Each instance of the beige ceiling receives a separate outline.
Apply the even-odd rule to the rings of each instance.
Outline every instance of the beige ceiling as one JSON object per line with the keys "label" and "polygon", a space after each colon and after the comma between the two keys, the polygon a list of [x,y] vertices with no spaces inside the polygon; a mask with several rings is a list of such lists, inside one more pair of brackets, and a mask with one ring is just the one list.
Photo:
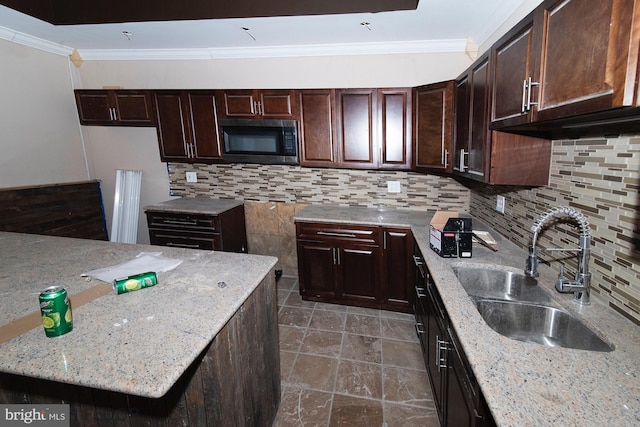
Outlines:
{"label": "beige ceiling", "polygon": [[203,56],[236,57],[287,56],[368,53],[381,53],[464,50],[468,41],[481,46],[515,12],[524,9],[531,10],[542,0],[420,0],[417,9],[389,12],[307,16],[152,22],[56,26],[0,5],[0,38],[66,54],[76,48],[85,59],[117,57],[139,59],[158,57],[186,58]]}

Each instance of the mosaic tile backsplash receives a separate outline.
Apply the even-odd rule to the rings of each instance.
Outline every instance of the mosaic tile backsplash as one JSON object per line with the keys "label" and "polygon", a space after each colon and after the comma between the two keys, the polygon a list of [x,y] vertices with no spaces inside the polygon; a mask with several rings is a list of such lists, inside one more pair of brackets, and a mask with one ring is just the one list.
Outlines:
{"label": "mosaic tile backsplash", "polygon": [[[260,201],[371,207],[376,208],[381,206],[412,210],[455,210],[463,212],[469,212],[469,190],[453,179],[409,172],[395,172],[314,168],[305,168],[297,166],[239,164],[217,165],[169,163],[170,183],[172,194],[189,197],[205,196]],[[400,193],[387,193],[387,181],[399,181],[401,185]],[[197,171],[198,183],[186,183],[185,171]]]}
{"label": "mosaic tile backsplash", "polygon": [[[536,219],[550,208],[561,206],[571,206],[580,210],[588,220],[592,233],[590,272],[592,273],[592,296],[601,300],[636,324],[640,325],[640,190],[640,136],[630,137],[554,141],[549,187],[532,188],[471,186],[471,214],[492,224],[496,230],[524,248],[531,244],[532,234],[531,227]],[[578,243],[578,228],[569,223],[562,222],[543,229],[539,242],[541,247],[577,248]],[[553,252],[541,255],[541,259],[549,261],[552,268],[558,270],[561,262],[568,268],[564,275],[572,279],[576,269],[575,254]],[[494,209],[498,193],[506,197],[505,215],[498,214]]]}

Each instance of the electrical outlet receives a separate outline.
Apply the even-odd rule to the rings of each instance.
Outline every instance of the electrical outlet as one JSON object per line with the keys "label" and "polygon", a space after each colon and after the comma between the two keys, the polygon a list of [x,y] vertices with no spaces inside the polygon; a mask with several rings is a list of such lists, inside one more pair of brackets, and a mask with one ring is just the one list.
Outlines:
{"label": "electrical outlet", "polygon": [[190,183],[196,183],[197,181],[197,173],[195,172],[186,172],[186,181]]}
{"label": "electrical outlet", "polygon": [[391,193],[399,193],[401,192],[401,188],[400,183],[399,181],[389,181],[387,182],[388,192]]}
{"label": "electrical outlet", "polygon": [[496,207],[495,210],[502,214],[506,213],[505,212],[505,197],[500,195],[497,195],[496,203]]}

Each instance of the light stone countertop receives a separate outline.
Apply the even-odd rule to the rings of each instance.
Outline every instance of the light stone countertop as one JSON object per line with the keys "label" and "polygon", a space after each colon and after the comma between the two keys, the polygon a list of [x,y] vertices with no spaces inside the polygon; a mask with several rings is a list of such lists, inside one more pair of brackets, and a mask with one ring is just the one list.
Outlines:
{"label": "light stone countertop", "polygon": [[183,198],[174,199],[143,207],[145,211],[173,212],[201,214],[218,215],[228,210],[244,204],[243,200],[225,199],[201,198],[195,198],[185,197]]}
{"label": "light stone countertop", "polygon": [[43,288],[56,284],[64,285],[70,295],[104,282],[79,276],[84,272],[129,261],[141,252],[161,252],[164,257],[182,259],[183,263],[170,272],[158,273],[159,283],[153,287],[119,295],[112,293],[73,309],[74,329],[61,337],[47,338],[41,325],[0,345],[0,372],[10,373],[94,388],[154,398],[163,396],[211,341],[276,264],[275,257],[119,243],[36,235],[0,232],[0,309],[3,325],[38,310],[38,294]]}
{"label": "light stone countertop", "polygon": [[434,280],[455,330],[496,422],[500,426],[640,426],[640,328],[598,300],[592,292],[591,306],[581,307],[573,301],[573,294],[560,294],[553,288],[558,271],[542,264],[539,269],[538,286],[543,287],[556,303],[581,319],[595,332],[616,348],[613,352],[596,352],[551,347],[509,339],[492,330],[484,321],[453,272],[452,267],[461,265],[497,268],[504,266],[515,272],[522,273],[526,259],[526,252],[475,219],[473,229],[490,231],[499,244],[498,253],[474,243],[472,258],[442,258],[429,248],[429,221],[434,212],[399,211],[358,208],[323,207],[314,205],[304,209],[296,216],[295,220],[410,227]]}

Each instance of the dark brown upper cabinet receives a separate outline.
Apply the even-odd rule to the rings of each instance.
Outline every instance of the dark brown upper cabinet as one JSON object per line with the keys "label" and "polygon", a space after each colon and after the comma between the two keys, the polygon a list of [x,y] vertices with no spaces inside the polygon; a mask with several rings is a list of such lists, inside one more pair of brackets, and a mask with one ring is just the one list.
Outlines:
{"label": "dark brown upper cabinet", "polygon": [[460,176],[485,183],[499,185],[520,185],[535,186],[548,184],[551,154],[551,141],[547,139],[489,130],[489,110],[491,103],[491,66],[488,53],[480,58],[464,73],[456,81],[454,91],[455,115],[453,173]]}
{"label": "dark brown upper cabinet", "polygon": [[142,126],[154,126],[155,124],[150,91],[130,90],[74,90],[80,123],[84,125]]}
{"label": "dark brown upper cabinet", "polygon": [[301,117],[300,126],[301,166],[364,169],[409,169],[411,165],[411,88],[391,88],[387,89],[321,89],[299,90]]}
{"label": "dark brown upper cabinet", "polygon": [[[639,19],[640,9],[636,2],[624,0],[545,0],[542,4],[495,44],[491,50],[493,70],[493,100],[491,121],[493,129],[501,129],[528,123],[538,123],[604,112],[618,108],[638,106],[637,86],[638,74],[638,55],[640,44],[640,27],[634,24]],[[587,121],[595,116],[583,116]],[[617,110],[623,115],[625,110]]]}
{"label": "dark brown upper cabinet", "polygon": [[294,90],[226,90],[218,92],[221,100],[221,108],[218,115],[222,118],[252,118],[257,119],[261,118],[284,119],[298,119],[299,115],[296,98]]}
{"label": "dark brown upper cabinet", "polygon": [[300,166],[317,167],[335,167],[337,162],[336,157],[337,150],[335,142],[335,89],[330,89],[300,90],[298,94],[301,110],[300,131],[299,135],[300,143]]}
{"label": "dark brown upper cabinet", "polygon": [[455,172],[464,176],[482,181],[487,181],[487,166],[490,159],[490,139],[491,135],[488,128],[488,115],[490,82],[489,77],[489,58],[486,54],[478,60],[458,79],[456,91],[456,123],[460,127],[456,129],[453,158],[454,162],[453,168]]}
{"label": "dark brown upper cabinet", "polygon": [[337,141],[338,153],[337,157],[341,167],[372,169],[377,167],[379,156],[376,151],[377,129],[376,123],[377,93],[376,89],[341,89],[336,91],[337,109],[337,124],[338,136]]}
{"label": "dark brown upper cabinet", "polygon": [[413,169],[420,171],[428,171],[449,172],[453,171],[451,157],[453,134],[453,104],[454,80],[415,88],[413,95],[413,122],[414,142]]}
{"label": "dark brown upper cabinet", "polygon": [[411,168],[412,158],[412,121],[411,117],[412,95],[412,88],[393,88],[389,89],[379,89],[377,93],[377,110],[378,114],[377,121],[378,128],[380,157],[378,169],[394,169],[407,170]]}
{"label": "dark brown upper cabinet", "polygon": [[208,163],[222,163],[221,148],[216,111],[216,100],[214,91],[171,91],[155,91],[153,96],[157,117],[157,130],[161,161],[170,161]]}

